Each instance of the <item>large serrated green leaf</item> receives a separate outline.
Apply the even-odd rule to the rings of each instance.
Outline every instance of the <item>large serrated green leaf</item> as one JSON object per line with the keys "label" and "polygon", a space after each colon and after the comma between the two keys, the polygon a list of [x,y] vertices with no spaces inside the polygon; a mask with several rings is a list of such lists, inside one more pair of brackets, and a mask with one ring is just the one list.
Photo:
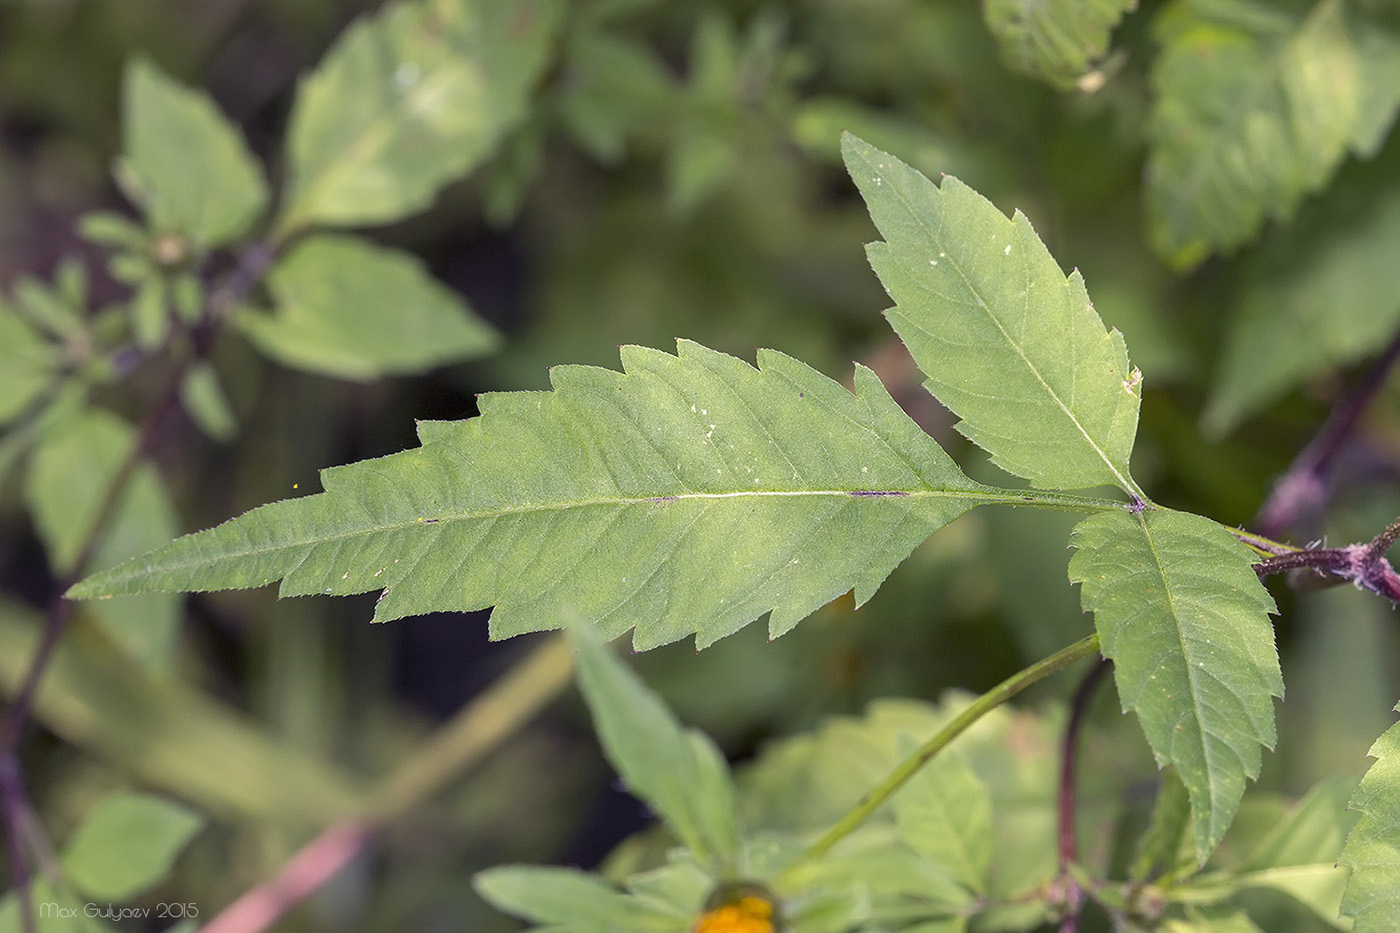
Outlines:
{"label": "large serrated green leaf", "polygon": [[639,677],[588,636],[584,634],[573,639],[578,652],[579,685],[593,717],[597,733],[610,762],[632,792],[653,807],[696,856],[723,874],[734,871],[739,842],[733,787],[726,764],[712,742],[700,732],[684,730],[673,714]]}
{"label": "large serrated green leaf", "polygon": [[1342,904],[1342,913],[1355,919],[1354,933],[1380,933],[1394,929],[1395,919],[1400,916],[1400,819],[1400,723],[1385,731],[1368,752],[1377,759],[1355,790],[1349,806],[1362,813],[1341,851],[1339,863],[1352,869]]}
{"label": "large serrated green leaf", "polygon": [[348,594],[383,589],[374,618],[383,621],[431,611],[480,609],[494,604],[493,637],[556,627],[576,616],[611,638],[636,626],[635,644],[649,648],[693,633],[706,646],[771,609],[770,633],[782,634],[819,606],[854,587],[858,604],[867,601],[895,565],[934,531],[976,504],[1021,497],[974,483],[897,407],[871,370],[857,368],[854,393],[777,351],[759,351],[759,367],[683,340],[677,356],[635,346],[621,350],[625,372],[565,365],[552,370],[553,392],[497,393],[480,398],[481,418],[460,422],[420,422],[422,448],[323,472],[324,494],[274,503],[89,579],[71,590],[79,598],[154,589],[197,590],[260,586],[281,578],[281,595]]}
{"label": "large serrated green leaf", "polygon": [[414,373],[435,365],[483,355],[495,349],[500,340],[493,328],[472,313],[461,296],[433,279],[414,256],[343,234],[318,234],[303,239],[269,271],[267,286],[278,304],[273,315],[246,312],[237,319],[240,329],[267,354],[293,367],[344,378],[366,380],[390,373]]}
{"label": "large serrated green leaf", "polygon": [[244,234],[265,208],[268,195],[262,170],[237,129],[225,119],[205,92],[186,88],[140,58],[127,67],[124,83],[125,178],[135,185],[131,193],[149,213],[153,227],[160,232],[184,235],[205,246],[218,246]]}
{"label": "large serrated green leaf", "polygon": [[1229,250],[1253,238],[1267,217],[1288,218],[1304,195],[1323,186],[1352,144],[1360,144],[1376,116],[1362,113],[1363,74],[1340,0],[1322,0],[1298,20],[1274,5],[1247,0],[1225,4],[1178,1],[1157,22],[1163,50],[1155,65],[1154,82],[1157,100],[1150,121],[1151,152],[1147,169],[1147,203],[1152,237],[1159,251],[1176,265],[1189,268],[1213,252]]}
{"label": "large serrated green leaf", "polygon": [[1064,89],[1070,88],[1108,48],[1111,32],[1124,14],[1136,8],[1137,0],[985,0],[983,12],[989,28],[997,40],[1004,58],[1016,70],[1044,80]]}
{"label": "large serrated green leaf", "polygon": [[1077,271],[1066,278],[1022,213],[1009,219],[979,194],[949,176],[940,187],[895,158],[847,134],[842,144],[847,164],[885,241],[868,246],[871,264],[898,305],[886,314],[925,374],[930,391],[962,419],[958,429],[989,452],[995,463],[1043,488],[1075,489],[1110,484],[1144,499],[1128,470],[1137,425],[1141,375],[1130,367],[1122,334],[1106,330],[1091,304]]}
{"label": "large serrated green leaf", "polygon": [[462,4],[440,0],[394,3],[350,28],[302,86],[291,116],[288,144],[288,184],[279,230],[292,231],[313,223],[359,225],[391,221],[427,206],[439,188],[483,160],[504,133],[522,118],[533,81],[543,65],[560,7],[551,0]]}
{"label": "large serrated green leaf", "polygon": [[1083,608],[1094,612],[1104,655],[1114,661],[1115,678],[1124,709],[1136,711],[1159,765],[1174,764],[1191,800],[1197,860],[1204,862],[1234,817],[1247,779],[1259,775],[1261,745],[1271,747],[1275,739],[1272,698],[1284,692],[1269,616],[1275,606],[1251,567],[1252,553],[1214,521],[1186,513],[1150,510],[1138,514],[1106,513],[1085,519],[1074,530],[1070,578],[1080,584]]}

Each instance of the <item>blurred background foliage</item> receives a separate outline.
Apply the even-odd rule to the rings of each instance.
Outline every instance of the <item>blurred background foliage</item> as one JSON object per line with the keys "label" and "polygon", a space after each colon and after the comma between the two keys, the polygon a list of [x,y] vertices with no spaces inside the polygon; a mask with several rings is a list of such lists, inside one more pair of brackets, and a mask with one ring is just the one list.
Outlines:
{"label": "blurred background foliage", "polygon": [[[839,132],[850,130],[934,176],[954,173],[1006,210],[1023,209],[1062,266],[1081,268],[1100,316],[1122,330],[1146,383],[1135,472],[1159,502],[1245,525],[1369,358],[1378,357],[1400,322],[1399,146],[1387,133],[1400,92],[1395,15],[1386,3],[1144,2],[1115,28],[1111,48],[1033,76],[987,25],[999,5],[941,0],[805,0],[801,2],[576,0],[540,27],[543,57],[522,112],[472,175],[446,185],[427,210],[368,233],[375,242],[411,252],[504,335],[497,352],[480,359],[396,377],[337,379],[264,360],[236,333],[220,339],[210,360],[230,417],[211,428],[208,404],[164,425],[146,485],[168,489],[168,499],[135,508],[127,554],[316,484],[316,469],[413,447],[414,418],[469,418],[478,391],[545,388],[550,364],[616,365],[619,343],[671,348],[679,335],[752,360],[755,346],[774,347],[847,381],[855,359],[875,368],[897,399],[977,477],[993,473],[956,435],[879,314],[887,304],[860,248],[875,232],[839,164]],[[136,669],[83,609],[61,648],[22,753],[47,836],[62,841],[107,792],[136,784],[184,801],[209,818],[164,885],[146,898],[197,902],[206,914],[273,872],[322,825],[362,804],[366,786],[523,653],[529,640],[489,646],[483,619],[447,614],[370,627],[372,597],[284,602],[260,590],[162,603],[180,622],[157,667]],[[186,84],[207,89],[278,181],[286,174],[282,144],[297,83],[371,3],[328,0],[0,0],[0,293],[81,292],[71,258],[86,268],[88,310],[130,300],[79,226],[94,209],[133,214],[110,170],[123,145],[120,96],[125,63],[138,54]],[[688,724],[708,730],[734,759],[883,696],[938,698],[950,687],[977,690],[1091,630],[1066,579],[1068,521],[1055,515],[973,512],[920,548],[859,614],[845,598],[772,645],[755,625],[698,655],[685,643],[637,657],[637,667]],[[577,702],[567,701],[511,740],[285,921],[285,930],[511,929],[465,883],[473,870],[507,860],[592,864],[647,819],[613,784]],[[1288,694],[1262,788],[1292,797],[1334,772],[1358,773],[1400,690],[1400,645],[1391,608],[1352,590],[1298,596],[1279,584],[1279,639]],[[39,445],[17,402],[0,453],[0,683],[15,690],[81,508],[69,515],[42,506],[102,486],[164,378],[158,361],[93,391],[105,414],[82,416],[79,453]],[[1400,513],[1400,394],[1383,389],[1332,471],[1333,495],[1285,534],[1297,542],[1365,540]],[[1283,126],[1302,90],[1259,85],[1258,69],[1284,62],[1283,75],[1320,69],[1330,89],[1364,88],[1348,124],[1232,141],[1227,132],[1246,104]],[[1155,775],[1149,755],[1102,696],[1086,760],[1121,774],[1124,799]],[[1269,165],[1268,179],[1231,201],[1238,174],[1216,183],[1181,167],[1193,157],[1196,171]],[[1237,213],[1218,233],[1181,217],[1180,204]],[[1208,157],[1190,149],[1192,127],[1212,132]],[[1067,679],[1039,690],[1041,699],[1068,694]]]}

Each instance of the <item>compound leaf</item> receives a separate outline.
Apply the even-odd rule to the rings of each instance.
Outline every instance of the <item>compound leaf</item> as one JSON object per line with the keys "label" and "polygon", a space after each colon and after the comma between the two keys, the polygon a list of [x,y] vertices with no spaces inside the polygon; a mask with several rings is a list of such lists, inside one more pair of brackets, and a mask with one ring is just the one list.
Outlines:
{"label": "compound leaf", "polygon": [[496,348],[500,340],[494,329],[473,314],[458,294],[434,280],[414,256],[344,234],[317,234],[301,240],[269,273],[267,285],[278,306],[272,316],[249,311],[238,318],[240,329],[265,353],[291,366],[340,378],[366,380],[390,373],[415,373],[434,365],[485,355]]}
{"label": "compound leaf", "polygon": [[268,194],[262,170],[236,127],[225,118],[205,92],[184,87],[145,60],[137,59],[127,67],[124,82],[125,157],[121,174],[133,198],[148,211],[155,231],[185,236],[204,246],[217,246],[242,236],[265,208]]}
{"label": "compound leaf", "polygon": [[760,350],[757,367],[683,340],[677,356],[636,346],[622,349],[624,372],[567,365],[552,369],[553,392],[495,393],[480,398],[481,418],[460,422],[421,422],[419,449],[322,472],[325,494],[274,503],[79,583],[70,593],[79,598],[149,590],[201,590],[261,586],[280,578],[282,596],[383,591],[374,616],[380,622],[431,611],[497,607],[490,623],[494,638],[555,627],[576,616],[610,639],[636,625],[635,645],[649,648],[695,632],[702,647],[771,610],[770,633],[780,635],[819,606],[854,587],[857,603],[865,603],[892,569],[931,533],[980,502],[1022,498],[974,483],[897,407],[871,370],[857,368],[854,393],[784,354]]}
{"label": "compound leaf", "polygon": [[1254,237],[1266,217],[1289,218],[1304,194],[1321,188],[1352,145],[1368,145],[1382,105],[1370,101],[1362,67],[1339,0],[1323,0],[1299,19],[1271,4],[1248,2],[1217,4],[1176,2],[1157,22],[1162,49],[1153,74],[1157,100],[1150,121],[1151,152],[1147,169],[1147,201],[1152,237],[1160,253],[1179,266],[1190,267],[1212,252],[1228,250]]}
{"label": "compound leaf", "polygon": [[1042,488],[1072,489],[1111,484],[1144,499],[1129,475],[1128,463],[1137,427],[1141,375],[1130,367],[1122,334],[1107,330],[1092,307],[1078,272],[1065,277],[1022,213],[1008,219],[986,199],[950,176],[938,187],[908,165],[848,134],[842,142],[846,163],[885,241],[867,247],[871,264],[898,306],[886,314],[926,376],[929,390],[962,419],[959,430],[990,453],[994,463]]}
{"label": "compound leaf", "polygon": [[1111,32],[1124,14],[1136,8],[1137,0],[988,0],[983,5],[984,16],[1001,49],[1002,56],[1012,68],[1065,89],[1070,88],[1108,48]]}
{"label": "compound leaf", "polygon": [[1082,607],[1094,613],[1104,655],[1114,661],[1115,678],[1124,710],[1136,711],[1159,765],[1174,764],[1191,800],[1194,843],[1198,860],[1204,862],[1231,822],[1243,793],[1245,779],[1257,776],[1261,761],[1260,745],[1272,747],[1275,737],[1272,697],[1283,695],[1283,686],[1269,618],[1275,606],[1251,567],[1252,553],[1212,520],[1186,513],[1150,510],[1138,514],[1108,513],[1092,516],[1076,526],[1072,541],[1077,550],[1070,562],[1070,578],[1081,585]]}
{"label": "compound leaf", "polygon": [[1400,876],[1400,723],[1385,731],[1368,753],[1377,759],[1355,790],[1348,806],[1362,814],[1344,844],[1339,862],[1352,870],[1342,903],[1342,913],[1355,919],[1354,933],[1376,933],[1392,929],[1395,918],[1400,916],[1400,886],[1395,882]]}
{"label": "compound leaf", "polygon": [[543,66],[558,15],[558,4],[549,0],[463,4],[442,0],[424,0],[414,3],[393,3],[348,29],[303,85],[292,110],[288,144],[288,184],[279,229],[288,233],[312,223],[355,225],[388,222],[427,206],[438,189],[482,161],[505,133],[523,118],[533,80]]}

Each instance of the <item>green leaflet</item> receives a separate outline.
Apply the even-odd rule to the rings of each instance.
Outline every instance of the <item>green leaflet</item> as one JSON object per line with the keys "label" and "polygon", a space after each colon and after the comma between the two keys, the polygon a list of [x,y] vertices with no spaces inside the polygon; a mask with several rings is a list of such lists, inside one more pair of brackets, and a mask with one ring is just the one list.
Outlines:
{"label": "green leaflet", "polygon": [[1136,0],[1027,0],[988,0],[983,5],[983,12],[989,28],[998,41],[1004,58],[1012,68],[1065,89],[1070,88],[1108,48],[1112,30],[1126,12],[1136,8]]}
{"label": "green leaflet", "polygon": [[1349,806],[1362,814],[1347,839],[1338,861],[1352,870],[1342,904],[1342,913],[1355,919],[1354,933],[1379,933],[1394,929],[1394,920],[1400,913],[1400,850],[1400,723],[1385,731],[1368,752],[1377,759],[1354,792]]}
{"label": "green leaflet", "polygon": [[572,640],[577,650],[578,681],[606,755],[629,789],[658,813],[702,864],[709,864],[718,876],[733,875],[740,841],[732,782],[723,756],[705,734],[683,729],[674,715],[640,678],[589,636],[581,633]]}
{"label": "green leaflet", "polygon": [[187,89],[140,58],[127,67],[123,91],[125,154],[120,175],[133,199],[147,210],[153,230],[188,237],[203,246],[217,246],[241,237],[264,210],[268,194],[261,167],[248,149],[238,129],[229,123],[204,91]]}
{"label": "green leaflet", "polygon": [[541,924],[551,924],[545,929],[581,933],[605,933],[643,931],[666,931],[676,933],[683,928],[688,918],[672,916],[650,908],[636,899],[613,888],[594,875],[573,869],[529,866],[500,866],[479,873],[472,879],[475,890],[493,906]]}
{"label": "green leaflet", "polygon": [[544,63],[560,7],[550,0],[462,4],[439,0],[392,3],[348,29],[302,86],[293,109],[288,134],[288,183],[278,229],[285,233],[316,223],[346,226],[388,222],[427,206],[438,189],[485,158],[504,133],[523,118],[532,85]]}
{"label": "green leaflet", "polygon": [[30,404],[40,396],[58,369],[57,352],[10,306],[0,301],[0,425],[4,425],[20,416]]}
{"label": "green leaflet", "polygon": [[[101,409],[88,409],[49,427],[41,436],[28,465],[24,493],[37,531],[47,550],[52,567],[60,574],[71,573],[112,482],[137,441],[137,430],[115,415]],[[91,560],[91,566],[104,570],[159,545],[178,532],[178,518],[165,486],[152,464],[139,463],[109,517]],[[166,594],[148,594],[137,597],[106,600],[87,606],[112,640],[157,677],[174,673],[180,622],[180,599]]]}
{"label": "green leaflet", "polygon": [[1251,568],[1252,553],[1215,522],[1187,513],[1151,510],[1138,514],[1106,513],[1089,517],[1076,527],[1071,542],[1077,549],[1068,566],[1071,580],[1080,583],[1083,608],[1094,612],[1104,655],[1114,661],[1115,679],[1124,709],[1136,711],[1159,765],[1174,764],[1191,800],[1196,855],[1203,863],[1229,826],[1243,793],[1245,780],[1259,774],[1261,745],[1272,747],[1275,737],[1272,698],[1284,692],[1269,616],[1275,605]]}
{"label": "green leaflet", "polygon": [[174,801],[154,795],[117,790],[106,796],[86,818],[67,843],[61,857],[66,879],[92,898],[119,901],[128,900],[166,878],[179,854],[204,824],[202,817]]}
{"label": "green leaflet", "polygon": [[926,376],[929,390],[962,419],[958,429],[990,453],[994,463],[1042,488],[1076,489],[1111,483],[1142,500],[1145,496],[1129,476],[1129,460],[1137,427],[1141,374],[1130,366],[1121,333],[1106,330],[1094,311],[1077,271],[1066,278],[1022,214],[1009,219],[969,187],[948,176],[940,187],[895,158],[847,134],[842,144],[847,164],[885,241],[868,246],[870,262],[898,306],[886,314]]}
{"label": "green leaflet", "polygon": [[435,365],[483,355],[496,349],[500,340],[493,328],[471,312],[460,295],[433,279],[415,256],[345,234],[317,234],[304,238],[270,270],[267,284],[278,305],[273,315],[246,312],[237,318],[238,326],[262,351],[288,365],[341,378],[368,380],[390,373],[414,373]]}
{"label": "green leaflet", "polygon": [[643,649],[695,634],[703,647],[771,610],[770,633],[780,635],[819,606],[852,588],[862,604],[912,548],[964,511],[983,502],[1032,499],[973,483],[896,405],[870,370],[857,368],[854,394],[796,360],[774,351],[758,351],[759,368],[684,340],[677,356],[639,347],[622,348],[623,374],[594,367],[560,366],[551,371],[554,392],[491,393],[479,399],[482,416],[465,422],[421,422],[419,449],[322,472],[325,493],[268,505],[79,583],[70,593],[77,598],[150,590],[201,590],[259,586],[281,579],[282,596],[383,591],[374,616],[379,622],[437,610],[470,610],[496,605],[490,627],[495,638],[559,626],[565,618],[582,618],[608,639],[636,626],[634,643]]}
{"label": "green leaflet", "polygon": [[1253,238],[1267,216],[1284,220],[1292,215],[1303,195],[1325,184],[1351,145],[1365,146],[1375,134],[1378,113],[1387,108],[1363,82],[1378,66],[1362,67],[1339,0],[1322,0],[1299,20],[1269,2],[1195,3],[1178,1],[1160,16],[1157,30],[1163,49],[1157,61],[1153,81],[1157,97],[1150,124],[1151,151],[1147,169],[1147,204],[1152,238],[1159,252],[1180,267],[1190,267],[1216,251],[1227,251]]}
{"label": "green leaflet", "polygon": [[[985,895],[988,875],[993,860],[995,840],[991,791],[958,751],[947,751],[933,758],[894,797],[893,806],[900,835],[911,848],[948,872],[952,877],[975,893]],[[907,756],[917,749],[918,743],[907,735],[900,744],[901,755]]]}

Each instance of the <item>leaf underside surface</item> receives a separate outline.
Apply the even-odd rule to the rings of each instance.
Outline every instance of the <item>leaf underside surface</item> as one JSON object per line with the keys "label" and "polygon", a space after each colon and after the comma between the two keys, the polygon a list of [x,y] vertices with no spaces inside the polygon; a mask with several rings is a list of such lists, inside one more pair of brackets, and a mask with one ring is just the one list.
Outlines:
{"label": "leaf underside surface", "polygon": [[579,618],[610,639],[634,627],[637,648],[654,647],[694,632],[703,647],[771,610],[770,633],[782,634],[819,606],[853,588],[858,604],[867,601],[891,570],[929,535],[977,503],[1020,498],[973,482],[900,410],[871,371],[857,367],[854,393],[783,353],[759,350],[758,367],[683,340],[677,356],[636,346],[621,349],[625,374],[595,367],[561,366],[550,371],[554,391],[482,395],[479,419],[419,423],[420,448],[322,472],[324,493],[265,506],[78,583],[69,595],[80,598],[153,590],[205,590],[261,586],[280,579],[282,596],[383,591],[374,615],[377,622],[439,610],[474,610],[494,605],[492,637],[559,627],[564,618]]}
{"label": "leaf underside surface", "polygon": [[1077,80],[1088,71],[1092,63],[1107,51],[1112,31],[1124,14],[1137,7],[1137,0],[988,0],[983,5],[984,15],[990,30],[997,40],[1004,59],[1015,69],[1065,89],[1072,88]]}
{"label": "leaf underside surface", "polygon": [[1113,484],[1142,499],[1127,469],[1137,427],[1141,374],[1130,367],[1122,334],[1106,329],[1091,304],[1078,271],[1065,277],[1022,213],[1008,219],[990,202],[951,176],[939,186],[895,158],[847,134],[842,144],[847,166],[885,240],[867,246],[870,262],[897,306],[886,315],[926,376],[928,390],[962,419],[957,429],[991,454],[994,463],[1042,488],[1074,489]]}
{"label": "leaf underside surface", "polygon": [[1139,514],[1105,513],[1089,517],[1075,528],[1072,543],[1077,549],[1070,562],[1070,579],[1081,584],[1082,607],[1094,613],[1104,655],[1114,661],[1115,679],[1124,710],[1136,711],[1159,765],[1174,764],[1191,800],[1193,833],[1198,860],[1204,862],[1230,824],[1242,796],[1246,779],[1258,776],[1262,746],[1272,747],[1275,737],[1272,699],[1284,690],[1269,618],[1275,606],[1251,567],[1252,553],[1214,521],[1186,513],[1151,510]]}
{"label": "leaf underside surface", "polygon": [[1400,723],[1389,728],[1371,748],[1369,754],[1377,759],[1354,792],[1349,807],[1362,813],[1348,837],[1338,862],[1352,870],[1342,904],[1342,913],[1355,919],[1354,933],[1377,933],[1394,929],[1394,920],[1400,915],[1400,847]]}

